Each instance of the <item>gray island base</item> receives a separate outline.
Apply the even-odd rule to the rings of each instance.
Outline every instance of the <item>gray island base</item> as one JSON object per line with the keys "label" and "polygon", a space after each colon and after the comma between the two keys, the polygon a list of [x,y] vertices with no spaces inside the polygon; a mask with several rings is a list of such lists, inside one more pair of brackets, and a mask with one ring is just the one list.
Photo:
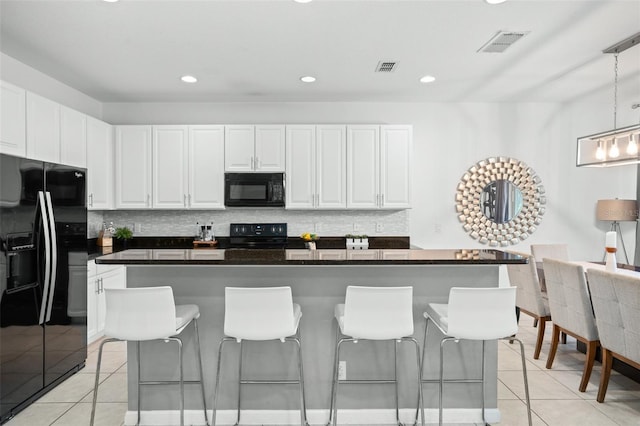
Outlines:
{"label": "gray island base", "polygon": [[[224,306],[224,287],[229,286],[291,286],[295,302],[301,305],[303,314],[301,325],[308,417],[310,425],[326,424],[329,413],[334,337],[334,305],[343,303],[347,285],[386,286],[414,286],[414,335],[422,345],[424,329],[423,311],[428,302],[446,302],[451,286],[494,287],[499,286],[499,266],[508,263],[525,263],[526,259],[493,250],[374,250],[351,253],[345,250],[260,250],[256,252],[236,250],[171,250],[128,250],[97,258],[96,263],[126,265],[128,287],[171,285],[178,304],[191,303],[199,305],[201,316],[199,320],[208,408],[211,413],[219,341],[223,334]],[[299,424],[298,386],[294,385],[242,385],[242,424]],[[395,395],[393,385],[342,385],[340,389],[338,403],[340,424],[391,424],[395,418]],[[295,378],[297,368],[294,345],[276,341],[256,344],[246,342],[243,349],[243,379]],[[347,379],[393,377],[394,353],[393,343],[361,341],[356,344],[376,348],[369,353],[360,347],[355,352],[345,345],[341,359],[346,362]],[[444,399],[445,421],[460,423],[481,422],[480,384],[445,384]],[[142,424],[167,425],[179,423],[178,407],[179,395],[177,386],[144,388],[142,394]],[[225,348],[217,419],[219,424],[234,424],[236,420],[239,344],[230,344]],[[142,380],[178,379],[176,346],[160,342],[142,343]],[[399,397],[402,421],[412,425],[417,401],[415,348],[407,344],[399,350]],[[481,377],[481,342],[463,342],[446,346],[445,378]],[[497,344],[491,343],[486,345],[486,402],[488,422],[498,422],[500,417],[497,407]],[[135,345],[128,344],[128,376],[129,408],[124,424],[135,424],[137,406]],[[187,385],[185,391],[185,424],[204,424],[197,386]],[[424,378],[437,378],[440,335],[431,328],[427,348]],[[436,383],[423,386],[426,422],[437,422],[438,389]],[[185,330],[185,380],[196,378],[193,334],[191,330]]]}

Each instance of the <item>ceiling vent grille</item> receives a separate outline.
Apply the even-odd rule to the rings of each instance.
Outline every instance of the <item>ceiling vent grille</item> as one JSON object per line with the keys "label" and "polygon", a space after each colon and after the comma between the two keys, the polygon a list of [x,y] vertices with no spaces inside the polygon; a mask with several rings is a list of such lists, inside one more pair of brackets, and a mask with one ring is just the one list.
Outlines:
{"label": "ceiling vent grille", "polygon": [[397,67],[397,62],[393,61],[381,61],[377,64],[375,72],[389,73],[394,71]]}
{"label": "ceiling vent grille", "polygon": [[501,53],[516,42],[529,33],[530,32],[504,31],[500,31],[495,35],[486,43],[478,50],[478,52],[493,53]]}

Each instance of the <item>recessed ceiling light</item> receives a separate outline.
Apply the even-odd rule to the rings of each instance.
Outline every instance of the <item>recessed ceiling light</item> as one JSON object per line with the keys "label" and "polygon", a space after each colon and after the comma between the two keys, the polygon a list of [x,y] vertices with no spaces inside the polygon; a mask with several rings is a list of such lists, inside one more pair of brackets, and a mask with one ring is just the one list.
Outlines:
{"label": "recessed ceiling light", "polygon": [[306,83],[311,83],[316,81],[316,78],[312,76],[302,76],[304,77],[300,77],[300,80]]}
{"label": "recessed ceiling light", "polygon": [[486,3],[494,5],[495,4],[500,4],[505,2],[508,0],[485,0]]}
{"label": "recessed ceiling light", "polygon": [[313,0],[294,0],[295,2],[300,3],[309,3]]}
{"label": "recessed ceiling light", "polygon": [[421,83],[430,83],[435,81],[437,79],[433,76],[429,75],[426,75],[420,78],[420,80]]}
{"label": "recessed ceiling light", "polygon": [[181,80],[186,83],[195,83],[198,81],[196,77],[189,75],[185,75],[181,77]]}
{"label": "recessed ceiling light", "polygon": [[102,1],[109,2],[117,2],[120,0],[104,0]]}

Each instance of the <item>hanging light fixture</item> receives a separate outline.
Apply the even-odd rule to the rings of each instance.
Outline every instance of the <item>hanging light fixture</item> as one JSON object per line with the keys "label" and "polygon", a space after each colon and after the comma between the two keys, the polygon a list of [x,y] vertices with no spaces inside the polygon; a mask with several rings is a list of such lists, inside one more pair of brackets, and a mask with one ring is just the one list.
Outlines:
{"label": "hanging light fixture", "polygon": [[[602,51],[605,53],[614,53],[614,85],[613,130],[578,138],[577,143],[577,166],[600,167],[634,164],[640,163],[640,155],[638,148],[640,141],[640,124],[621,128],[617,128],[618,78],[618,57],[619,53],[640,43],[640,32]],[[619,145],[626,140],[628,141],[625,149]],[[640,103],[632,105],[632,109],[640,108]]]}

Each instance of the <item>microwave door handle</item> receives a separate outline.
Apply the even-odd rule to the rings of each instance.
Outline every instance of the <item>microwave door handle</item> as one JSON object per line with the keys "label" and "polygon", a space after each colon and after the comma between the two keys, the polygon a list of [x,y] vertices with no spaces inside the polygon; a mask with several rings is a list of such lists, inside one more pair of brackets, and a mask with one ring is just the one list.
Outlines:
{"label": "microwave door handle", "polygon": [[50,229],[51,241],[51,269],[50,288],[49,292],[50,294],[47,307],[46,322],[50,321],[51,314],[55,290],[57,279],[56,280],[57,270],[58,253],[57,246],[57,237],[51,197],[50,191],[45,193],[45,199],[47,203],[48,217]]}
{"label": "microwave door handle", "polygon": [[273,198],[273,184],[272,182],[268,182],[267,189],[267,202],[271,201]]}
{"label": "microwave door handle", "polygon": [[51,245],[49,229],[49,222],[47,216],[47,212],[44,194],[44,191],[38,191],[37,207],[39,208],[41,223],[37,226],[41,226],[44,234],[44,254],[45,260],[44,265],[44,279],[42,283],[43,287],[43,291],[40,311],[39,324],[42,325],[45,321],[45,310],[47,305],[47,301],[49,297],[50,277],[51,249]]}

